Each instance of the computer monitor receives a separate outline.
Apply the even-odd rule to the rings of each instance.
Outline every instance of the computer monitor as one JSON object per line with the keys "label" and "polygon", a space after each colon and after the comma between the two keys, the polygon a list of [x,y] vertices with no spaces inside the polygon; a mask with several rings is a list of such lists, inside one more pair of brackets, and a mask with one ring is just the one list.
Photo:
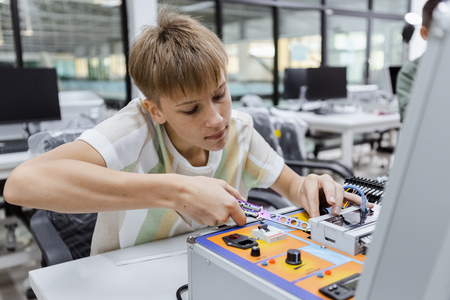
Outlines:
{"label": "computer monitor", "polygon": [[449,184],[450,164],[449,156],[450,136],[445,130],[450,127],[450,119],[448,115],[450,108],[448,79],[450,75],[450,30],[447,25],[450,21],[450,7],[445,3],[441,3],[442,9],[435,10],[426,51],[420,62],[414,81],[411,99],[395,152],[395,159],[386,189],[380,216],[366,260],[363,272],[356,291],[356,300],[397,299],[445,300],[450,299],[450,283],[448,273],[450,266],[450,202],[447,195],[447,188]]}
{"label": "computer monitor", "polygon": [[61,120],[58,92],[57,77],[55,69],[0,68],[0,124],[6,124],[35,122],[53,120]]}
{"label": "computer monitor", "polygon": [[401,68],[401,66],[389,66],[389,70],[390,82],[392,90],[392,94],[396,94],[396,90],[397,78],[399,72]]}
{"label": "computer monitor", "polygon": [[319,68],[315,68],[307,69],[307,84],[308,88],[306,92],[306,100],[321,100],[332,99],[347,98],[347,80],[346,67],[321,67]]}
{"label": "computer monitor", "polygon": [[307,69],[295,68],[286,68],[284,75],[284,88],[283,99],[299,99],[300,95],[300,87],[307,85],[306,77],[307,73]]}

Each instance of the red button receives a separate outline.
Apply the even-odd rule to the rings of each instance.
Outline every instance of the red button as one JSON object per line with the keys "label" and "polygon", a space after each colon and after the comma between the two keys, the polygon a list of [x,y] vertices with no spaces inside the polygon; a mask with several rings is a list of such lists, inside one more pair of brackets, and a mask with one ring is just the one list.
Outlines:
{"label": "red button", "polygon": [[269,263],[274,264],[276,262],[275,259],[271,259],[270,258]]}
{"label": "red button", "polygon": [[325,273],[325,275],[331,275],[332,271],[331,273],[331,270],[327,270],[323,273]]}
{"label": "red button", "polygon": [[239,238],[239,235],[237,234],[233,234],[229,235],[229,238],[231,239],[235,239]]}

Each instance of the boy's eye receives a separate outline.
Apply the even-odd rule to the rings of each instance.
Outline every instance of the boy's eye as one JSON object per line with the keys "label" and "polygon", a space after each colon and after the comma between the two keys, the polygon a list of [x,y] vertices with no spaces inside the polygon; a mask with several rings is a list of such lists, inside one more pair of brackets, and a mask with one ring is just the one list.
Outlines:
{"label": "boy's eye", "polygon": [[199,106],[195,106],[192,110],[183,112],[184,114],[189,115],[193,114],[197,111],[198,107]]}
{"label": "boy's eye", "polygon": [[218,100],[222,99],[225,95],[225,91],[221,94],[213,97],[213,100]]}

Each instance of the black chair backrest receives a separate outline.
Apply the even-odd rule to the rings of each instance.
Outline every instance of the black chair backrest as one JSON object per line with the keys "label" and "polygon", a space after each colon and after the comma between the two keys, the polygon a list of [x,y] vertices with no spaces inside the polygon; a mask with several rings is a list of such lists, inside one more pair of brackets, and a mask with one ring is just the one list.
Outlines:
{"label": "black chair backrest", "polygon": [[278,118],[273,121],[275,126],[280,132],[279,139],[278,137],[279,144],[283,152],[285,160],[289,160],[302,161],[306,159],[302,154],[300,150],[299,143],[300,142],[298,136],[295,126],[292,122],[287,122]]}
{"label": "black chair backrest", "polygon": [[275,131],[270,118],[270,114],[267,108],[261,107],[240,107],[238,110],[245,112],[251,115],[253,120],[255,130],[262,136],[265,140],[276,152],[282,156],[283,154],[279,145],[277,137],[275,135]]}
{"label": "black chair backrest", "polygon": [[56,230],[71,252],[73,259],[88,257],[90,253],[92,238],[97,217],[97,213],[73,214],[57,213],[59,212],[48,211],[47,215],[54,226]]}

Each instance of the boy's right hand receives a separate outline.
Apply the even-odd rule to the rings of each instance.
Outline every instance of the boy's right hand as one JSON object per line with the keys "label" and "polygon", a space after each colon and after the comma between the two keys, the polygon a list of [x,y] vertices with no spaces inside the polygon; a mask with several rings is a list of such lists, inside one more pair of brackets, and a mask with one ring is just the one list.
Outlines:
{"label": "boy's right hand", "polygon": [[176,194],[179,198],[174,200],[174,209],[187,216],[200,225],[205,225],[214,226],[220,223],[224,223],[231,217],[237,225],[242,226],[246,224],[246,218],[245,214],[235,199],[245,200],[236,189],[232,187],[223,180],[207,177],[199,176],[193,177],[187,176],[183,176],[181,189]]}

